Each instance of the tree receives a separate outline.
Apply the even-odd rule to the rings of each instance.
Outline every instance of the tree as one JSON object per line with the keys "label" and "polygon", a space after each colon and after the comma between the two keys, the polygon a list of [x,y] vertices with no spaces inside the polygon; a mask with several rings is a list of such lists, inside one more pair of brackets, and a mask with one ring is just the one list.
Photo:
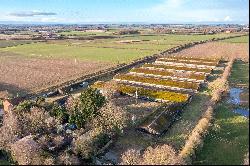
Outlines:
{"label": "tree", "polygon": [[87,88],[87,89],[83,91],[78,99],[73,102],[75,102],[73,105],[73,106],[70,111],[69,122],[73,124],[76,124],[78,128],[79,128],[83,127],[85,123],[98,115],[99,115],[99,109],[104,105],[106,101],[104,96],[103,96],[95,89],[91,88]]}
{"label": "tree", "polygon": [[56,103],[55,105],[54,103],[50,112],[50,115],[55,117],[62,123],[64,123],[68,121],[69,115],[66,109],[58,104]]}

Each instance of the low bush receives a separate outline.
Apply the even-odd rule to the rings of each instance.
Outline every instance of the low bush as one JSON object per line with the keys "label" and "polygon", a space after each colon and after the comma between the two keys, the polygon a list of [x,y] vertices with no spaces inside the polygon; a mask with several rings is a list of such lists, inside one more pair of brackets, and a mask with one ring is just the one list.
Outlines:
{"label": "low bush", "polygon": [[166,144],[162,145],[159,145],[154,148],[152,147],[148,147],[141,156],[139,152],[139,151],[132,149],[127,150],[123,155],[122,153],[122,160],[121,164],[126,165],[179,165],[184,164],[183,160],[177,155],[174,149],[170,146]]}
{"label": "low bush", "polygon": [[79,155],[84,159],[89,159],[92,157],[97,153],[99,149],[98,144],[99,144],[98,139],[101,138],[101,134],[103,134],[101,129],[100,128],[96,128],[94,129],[89,131],[78,137],[76,138],[78,139],[74,140],[72,144],[73,150],[74,153]]}
{"label": "low bush", "polygon": [[103,131],[111,136],[118,134],[120,134],[121,130],[125,127],[127,126],[129,118],[128,115],[128,113],[121,108],[117,106],[115,106],[112,102],[108,102],[107,104],[100,109],[100,115],[99,115],[91,121],[91,127],[94,128],[101,127]]}

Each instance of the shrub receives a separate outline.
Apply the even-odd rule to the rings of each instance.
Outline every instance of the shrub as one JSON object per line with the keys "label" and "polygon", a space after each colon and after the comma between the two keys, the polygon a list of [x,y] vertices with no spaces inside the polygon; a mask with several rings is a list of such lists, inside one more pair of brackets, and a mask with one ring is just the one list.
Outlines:
{"label": "shrub", "polygon": [[100,109],[100,115],[95,118],[91,121],[91,127],[94,128],[101,127],[106,134],[112,135],[120,133],[121,130],[127,125],[128,121],[128,115],[126,111],[122,110],[123,109],[119,107],[114,105],[112,102],[108,102],[105,106]]}
{"label": "shrub", "polygon": [[143,159],[142,164],[147,165],[178,165],[183,164],[183,162],[181,158],[177,155],[174,149],[170,146],[165,144],[166,145],[160,145],[154,148],[151,147],[147,148],[143,155]]}
{"label": "shrub", "polygon": [[124,153],[122,154],[121,159],[121,163],[119,164],[124,165],[139,165],[141,161],[141,156],[139,151],[134,149],[129,149]]}
{"label": "shrub", "polygon": [[18,164],[23,165],[42,165],[45,159],[42,155],[42,151],[39,145],[33,140],[31,136],[27,136],[19,140],[13,144],[11,146],[11,153],[14,160],[18,162]]}
{"label": "shrub", "polygon": [[94,129],[89,131],[78,137],[77,138],[77,139],[73,141],[72,145],[74,153],[77,154],[81,155],[81,157],[85,159],[89,159],[94,155],[96,154],[98,150],[98,146],[95,144],[98,142],[98,138],[102,132],[100,128],[96,128]]}
{"label": "shrub", "polygon": [[139,151],[132,149],[127,150],[125,153],[123,153],[121,158],[122,160],[121,164],[126,165],[179,165],[184,164],[184,163],[181,157],[178,156],[175,151],[171,146],[165,144],[163,145],[159,145],[154,148],[150,147],[147,148],[141,156],[139,152]]}
{"label": "shrub", "polygon": [[36,104],[34,102],[29,100],[26,100],[18,104],[15,110],[17,113],[21,111],[21,112],[26,111],[30,111],[28,110],[32,109],[30,108]]}
{"label": "shrub", "polygon": [[56,117],[61,123],[65,123],[68,122],[69,115],[66,109],[66,108],[63,107],[56,103],[55,105],[54,103],[50,112],[50,115]]}

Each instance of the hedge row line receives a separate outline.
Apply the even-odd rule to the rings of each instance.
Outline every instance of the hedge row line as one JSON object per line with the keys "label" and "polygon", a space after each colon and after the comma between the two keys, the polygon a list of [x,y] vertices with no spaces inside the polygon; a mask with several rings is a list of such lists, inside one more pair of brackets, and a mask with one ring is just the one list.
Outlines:
{"label": "hedge row line", "polygon": [[126,74],[122,74],[114,77],[114,79],[118,79],[123,80],[132,81],[146,83],[159,85],[168,86],[181,88],[188,89],[198,90],[199,88],[199,84],[188,82],[184,81],[186,82],[177,81],[169,79],[161,79],[145,77],[130,75]]}
{"label": "hedge row line", "polygon": [[214,62],[210,63],[195,61],[188,61],[188,62],[184,60],[173,60],[161,58],[160,58],[156,60],[159,61],[166,62],[181,63],[190,64],[199,65],[214,66],[215,66],[219,63],[212,63]]}
{"label": "hedge row line", "polygon": [[198,68],[185,67],[177,66],[169,66],[157,64],[146,64],[141,67],[147,67],[158,68],[165,69],[178,70],[182,70],[189,71],[198,72],[211,73],[211,69],[205,68],[204,69]]}
{"label": "hedge row line", "polygon": [[206,75],[204,74],[198,74],[192,73],[188,74],[186,73],[182,74],[174,72],[172,72],[164,70],[159,70],[144,68],[135,68],[129,71],[131,71],[132,72],[148,74],[153,74],[155,75],[168,76],[182,78],[186,78],[198,80],[204,80],[206,79]]}
{"label": "hedge row line", "polygon": [[119,91],[126,94],[135,94],[137,90],[137,95],[143,97],[148,97],[154,99],[159,99],[168,101],[179,102],[185,102],[189,99],[190,95],[186,94],[179,93],[173,92],[163,91],[147,89],[146,88],[131,86],[129,85],[119,84]]}

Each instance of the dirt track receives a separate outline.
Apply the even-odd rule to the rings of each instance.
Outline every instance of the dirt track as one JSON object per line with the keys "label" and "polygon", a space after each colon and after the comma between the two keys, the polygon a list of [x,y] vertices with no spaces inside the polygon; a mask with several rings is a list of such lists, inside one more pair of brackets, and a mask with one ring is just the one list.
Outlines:
{"label": "dirt track", "polygon": [[17,93],[26,93],[43,88],[70,80],[86,74],[88,74],[108,68],[112,66],[112,64],[86,61],[79,61],[75,62],[74,60],[52,59],[43,59],[25,58],[18,55],[6,55],[6,53],[0,53],[0,72],[1,70],[0,79],[0,92],[6,90],[13,94]]}

